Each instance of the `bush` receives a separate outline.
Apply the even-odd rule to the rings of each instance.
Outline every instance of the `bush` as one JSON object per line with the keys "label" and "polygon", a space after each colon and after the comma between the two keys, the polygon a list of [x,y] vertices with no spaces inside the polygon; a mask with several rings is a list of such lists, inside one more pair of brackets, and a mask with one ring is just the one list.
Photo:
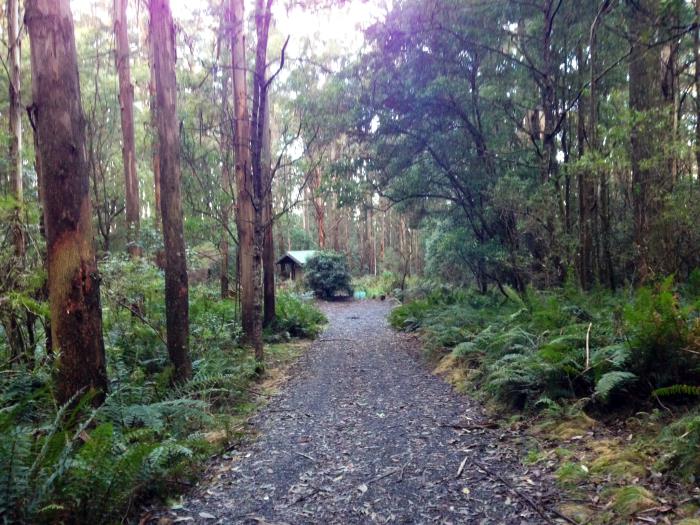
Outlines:
{"label": "bush", "polygon": [[318,336],[326,319],[324,315],[312,304],[304,300],[299,296],[287,293],[281,293],[276,298],[276,318],[272,328],[275,333],[282,334],[287,334],[292,337],[305,338],[314,338]]}
{"label": "bush", "polygon": [[351,277],[344,254],[328,251],[326,252],[320,252],[308,260],[305,269],[305,276],[306,282],[310,289],[319,297],[325,299],[331,298],[339,292],[345,292],[352,295],[353,291],[351,283]]}
{"label": "bush", "polygon": [[700,360],[697,353],[691,347],[697,343],[700,331],[694,320],[696,313],[692,306],[684,307],[678,293],[674,290],[672,276],[654,288],[641,288],[637,293],[636,300],[625,309],[625,318],[632,351],[629,365],[631,370],[641,379],[646,390],[670,386],[679,383],[694,383],[700,380]]}

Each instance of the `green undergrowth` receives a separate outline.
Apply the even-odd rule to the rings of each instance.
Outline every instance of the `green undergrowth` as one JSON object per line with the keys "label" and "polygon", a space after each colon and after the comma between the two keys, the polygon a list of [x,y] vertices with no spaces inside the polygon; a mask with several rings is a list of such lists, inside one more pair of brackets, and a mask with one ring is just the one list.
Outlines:
{"label": "green undergrowth", "polygon": [[654,286],[614,295],[604,292],[582,293],[572,286],[547,292],[530,290],[522,297],[511,290],[482,294],[435,284],[429,292],[392,310],[390,321],[396,329],[422,332],[427,350],[442,355],[448,351],[458,364],[470,371],[470,383],[484,395],[510,408],[538,410],[561,402],[586,399],[590,405],[608,411],[661,397],[679,400],[698,397],[700,382],[700,300],[690,287],[676,286],[670,278]]}
{"label": "green undergrowth", "polygon": [[[635,505],[647,506],[654,498],[640,490],[621,491],[628,486],[643,485],[655,476],[665,474],[693,485],[700,477],[700,285],[700,272],[695,272],[687,284],[676,284],[671,277],[653,285],[614,294],[600,290],[584,293],[572,285],[549,291],[529,290],[522,296],[509,289],[489,291],[486,295],[429,281],[407,292],[411,298],[392,311],[389,321],[396,329],[420,333],[427,353],[440,363],[436,370],[462,390],[469,391],[502,413],[536,416],[535,434],[554,445],[533,451],[528,456],[530,463],[540,461],[540,454],[550,454],[559,483],[567,492],[588,484],[607,484],[618,492],[609,494],[608,520],[591,522],[616,523],[627,513],[637,512]],[[600,445],[592,436],[609,422],[629,433],[627,441]],[[553,450],[571,442],[572,457],[558,457]]]}
{"label": "green undergrowth", "polygon": [[293,295],[279,295],[277,305],[278,321],[267,333],[266,362],[266,374],[259,383],[255,358],[239,344],[241,332],[235,300],[220,300],[215,285],[192,286],[190,296],[192,380],[173,386],[164,335],[163,274],[149,262],[112,257],[101,265],[104,331],[110,389],[105,403],[94,409],[90,392],[64,406],[57,406],[52,395],[54,364],[43,346],[44,336],[40,332],[33,356],[11,366],[7,362],[0,371],[0,515],[6,523],[119,523],[136,510],[142,501],[174,494],[190,486],[209,456],[241,436],[244,418],[257,406],[256,388],[278,378],[280,368],[300,354],[304,347],[296,338],[316,337],[326,318],[311,304]]}
{"label": "green undergrowth", "polygon": [[389,271],[385,271],[377,275],[366,275],[354,278],[352,282],[353,288],[357,291],[363,291],[368,299],[377,299],[383,297],[388,297],[398,295],[400,291],[401,280],[399,276]]}
{"label": "green undergrowth", "polygon": [[276,308],[277,316],[273,325],[268,332],[268,339],[273,340],[295,338],[313,338],[317,337],[327,320],[314,304],[302,296],[287,293],[278,295],[276,299]]}

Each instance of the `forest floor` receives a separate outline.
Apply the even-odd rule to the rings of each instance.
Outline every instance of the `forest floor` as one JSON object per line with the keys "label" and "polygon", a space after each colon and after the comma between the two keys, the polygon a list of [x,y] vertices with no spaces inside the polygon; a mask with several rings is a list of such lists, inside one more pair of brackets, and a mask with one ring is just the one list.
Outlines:
{"label": "forest floor", "polygon": [[213,461],[202,481],[180,504],[158,514],[158,525],[181,522],[214,523],[424,523],[525,524],[562,522],[552,510],[557,504],[557,490],[550,475],[522,465],[523,446],[518,435],[492,428],[478,403],[458,393],[428,369],[418,356],[418,344],[413,338],[392,331],[385,320],[392,304],[378,301],[348,301],[321,305],[330,322],[322,335],[292,367],[287,383],[250,421],[256,435],[249,442]]}

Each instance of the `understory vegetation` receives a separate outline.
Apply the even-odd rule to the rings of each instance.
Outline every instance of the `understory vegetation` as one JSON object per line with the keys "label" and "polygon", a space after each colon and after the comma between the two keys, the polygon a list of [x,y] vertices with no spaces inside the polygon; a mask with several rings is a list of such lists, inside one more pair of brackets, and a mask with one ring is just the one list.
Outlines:
{"label": "understory vegetation", "polygon": [[322,251],[311,257],[307,263],[305,270],[305,281],[308,287],[319,297],[325,299],[333,298],[337,293],[346,293],[352,295],[353,289],[351,282],[351,276],[347,263],[345,255],[337,252],[327,251]]}
{"label": "understory vegetation", "polygon": [[[420,282],[406,294],[405,303],[392,311],[390,321],[395,328],[406,331],[419,331],[429,352],[441,361],[437,371],[447,374],[457,387],[474,393],[502,412],[537,414],[554,429],[560,431],[562,421],[592,421],[589,417],[614,422],[631,415],[644,422],[640,432],[654,450],[654,469],[692,483],[700,474],[700,412],[696,406],[700,390],[700,272],[695,270],[686,284],[675,284],[672,276],[655,284],[613,293],[603,290],[583,293],[574,285],[544,291],[529,289],[521,296],[509,288],[491,290],[485,294],[431,282]],[[574,435],[587,432],[574,424]]]}
{"label": "understory vegetation", "polygon": [[[192,287],[190,301],[192,379],[174,386],[165,341],[165,309],[162,297],[163,273],[144,259],[131,260],[125,256],[111,256],[101,264],[105,344],[110,386],[105,402],[95,409],[91,392],[85,392],[61,406],[53,399],[55,360],[61,357],[47,354],[43,330],[37,330],[32,357],[1,369],[0,392],[0,513],[6,522],[41,523],[113,523],[122,521],[146,498],[163,497],[186,489],[211,455],[240,436],[245,417],[255,405],[249,388],[256,379],[256,361],[240,344],[241,331],[236,300],[222,300],[210,283]],[[314,306],[291,294],[280,294],[277,303],[277,320],[267,333],[269,344],[265,359],[272,367],[289,360],[299,352],[299,346],[286,343],[293,338],[315,338],[326,319]],[[0,349],[5,363],[12,357],[4,342]],[[27,303],[41,309],[46,307],[25,298]]]}

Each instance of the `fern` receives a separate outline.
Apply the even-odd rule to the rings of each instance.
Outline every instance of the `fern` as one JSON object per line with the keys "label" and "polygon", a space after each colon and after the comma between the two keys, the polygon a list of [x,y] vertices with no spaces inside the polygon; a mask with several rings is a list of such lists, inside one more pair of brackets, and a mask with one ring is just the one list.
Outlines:
{"label": "fern", "polygon": [[595,395],[603,401],[607,402],[612,394],[617,391],[626,386],[630,383],[637,380],[637,376],[633,373],[625,371],[614,371],[604,374],[597,382],[595,388]]}
{"label": "fern", "polygon": [[695,386],[682,384],[678,384],[667,387],[658,388],[653,391],[653,395],[660,397],[680,396],[680,395],[696,397],[700,397],[700,386]]}

